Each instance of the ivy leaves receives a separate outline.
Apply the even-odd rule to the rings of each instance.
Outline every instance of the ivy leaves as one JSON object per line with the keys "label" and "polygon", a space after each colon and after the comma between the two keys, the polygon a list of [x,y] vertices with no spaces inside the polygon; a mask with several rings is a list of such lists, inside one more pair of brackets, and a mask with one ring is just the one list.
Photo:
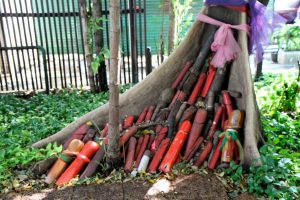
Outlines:
{"label": "ivy leaves", "polygon": [[264,135],[267,143],[260,148],[260,158],[262,162],[262,166],[251,166],[248,172],[243,172],[240,166],[231,163],[229,168],[224,171],[237,187],[246,179],[246,183],[243,187],[247,186],[247,191],[258,196],[265,196],[271,199],[295,199],[299,198],[300,188],[300,152],[299,154],[300,142],[299,134],[300,126],[300,97],[299,93],[300,85],[296,78],[289,75],[278,75],[266,74],[261,81],[255,83],[255,88],[257,97],[257,101],[261,112],[261,118],[264,131]]}
{"label": "ivy leaves", "polygon": [[27,168],[30,163],[44,159],[60,152],[61,152],[61,148],[55,144],[53,146],[49,145],[44,149],[34,149],[30,148],[31,144],[58,131],[77,118],[103,104],[107,102],[108,97],[107,93],[92,94],[86,91],[80,91],[67,90],[48,95],[39,94],[29,99],[25,99],[19,98],[13,95],[0,96],[0,134],[1,138],[0,143],[0,158],[1,162],[0,169],[0,190],[2,190],[7,182],[12,182],[16,178],[15,171]]}
{"label": "ivy leaves", "polygon": [[100,52],[93,60],[91,64],[91,68],[92,68],[94,74],[97,74],[99,67],[101,62],[103,62],[108,59],[109,59],[110,55],[110,51],[106,48],[102,48]]}
{"label": "ivy leaves", "polygon": [[300,84],[294,76],[288,75],[265,75],[263,80],[255,84],[255,88],[258,102],[262,116],[262,122],[264,130],[264,135],[268,144],[260,148],[261,159],[264,165],[255,167],[251,167],[247,181],[249,192],[259,195],[266,195],[272,199],[277,199],[281,198],[286,199],[291,199],[299,197],[300,189],[299,187],[300,183],[300,140],[299,136],[300,124]]}

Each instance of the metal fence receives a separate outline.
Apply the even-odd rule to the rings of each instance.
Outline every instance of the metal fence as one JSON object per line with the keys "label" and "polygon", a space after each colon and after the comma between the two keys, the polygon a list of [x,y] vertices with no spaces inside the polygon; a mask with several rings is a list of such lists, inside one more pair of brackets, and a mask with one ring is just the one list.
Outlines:
{"label": "metal fence", "polygon": [[[78,0],[0,0],[0,91],[7,91],[38,90],[47,90],[55,88],[78,87],[84,87],[89,85],[87,68],[82,40],[83,36]],[[120,79],[121,83],[135,83],[142,79],[146,76],[146,49],[147,45],[146,6],[146,0],[121,0],[121,64]],[[109,21],[108,0],[102,0],[102,13],[106,20],[103,25],[103,38],[105,42],[105,46],[109,48]],[[101,78],[96,76],[96,81]],[[107,61],[105,65],[110,65]]]}

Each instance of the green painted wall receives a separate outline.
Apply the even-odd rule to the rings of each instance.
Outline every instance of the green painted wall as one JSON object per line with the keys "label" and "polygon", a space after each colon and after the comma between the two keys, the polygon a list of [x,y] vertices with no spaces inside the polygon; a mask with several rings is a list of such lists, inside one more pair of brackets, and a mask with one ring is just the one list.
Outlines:
{"label": "green painted wall", "polygon": [[[80,31],[80,18],[72,16],[62,17],[46,17],[35,18],[35,26],[37,37],[38,45],[42,45],[46,48],[46,38],[48,42],[49,53],[63,53],[72,53],[72,46],[74,53],[78,52],[83,53],[83,48],[82,39]],[[78,12],[78,0],[33,0],[32,2],[33,12],[38,13],[58,13]],[[76,40],[76,32],[79,50],[77,49]]]}
{"label": "green painted wall", "polygon": [[[78,52],[77,46],[74,44],[76,31],[79,45],[79,53],[83,52],[82,38],[80,32],[80,18],[78,17],[65,18],[61,17],[51,18],[46,17],[44,18],[35,18],[35,26],[37,31],[38,44],[45,46],[45,39],[47,35],[49,50],[52,54],[52,46],[55,53],[58,53],[58,47],[60,52],[71,52],[72,42],[71,38],[73,38],[73,48],[75,52]],[[165,0],[136,0],[138,6],[143,7],[145,1],[146,1],[146,24],[147,46],[151,47],[153,55],[154,54],[158,53],[160,48],[161,36],[162,36],[164,42],[165,52],[167,51],[168,41],[168,13],[166,3],[163,7]],[[67,12],[78,11],[78,0],[32,0],[34,10],[32,11],[42,13],[42,7],[44,12]],[[137,36],[138,52],[139,54],[144,53],[145,46],[144,35],[144,15],[137,13]],[[126,38],[125,25],[126,19],[126,15],[122,14],[122,27],[123,31],[121,37],[122,43],[124,47],[123,52],[127,54],[126,44],[128,43],[128,47],[130,52],[130,42]],[[197,14],[201,9],[203,5],[202,0],[193,0],[192,7],[190,11],[192,15],[192,21],[194,20]],[[106,38],[107,40],[106,30],[109,34],[109,26],[107,31],[105,22],[104,27],[105,46],[107,46]],[[125,7],[124,0],[121,0],[121,5],[122,9],[128,8],[129,6],[128,0],[125,0],[127,3]],[[130,40],[130,27],[129,14],[127,15],[128,29],[128,39]],[[108,9],[109,4],[109,0],[103,0],[103,9],[105,9],[105,1]],[[272,9],[273,8],[274,0],[270,0],[268,7]],[[39,23],[41,26],[41,32],[38,31]],[[51,47],[51,36],[52,35],[53,44]],[[58,32],[58,37],[56,37],[55,30]],[[60,25],[62,27],[62,31],[60,34]],[[49,4],[49,10],[47,6],[47,1]],[[74,9],[72,2],[74,1]],[[141,24],[141,30],[139,28]],[[44,30],[46,25],[46,31]]]}
{"label": "green painted wall", "polygon": [[[147,9],[146,13],[147,21],[147,46],[150,46],[153,54],[157,53],[159,49],[160,39],[160,35],[164,36],[163,37],[164,44],[165,48],[165,52],[167,52],[168,42],[168,28],[169,20],[168,11],[164,11],[162,5],[161,0],[148,0],[146,1]],[[202,1],[198,0],[193,0],[192,7],[190,11],[192,15],[192,21],[194,20],[196,15],[200,10],[202,6]],[[186,32],[188,31],[187,29]]]}

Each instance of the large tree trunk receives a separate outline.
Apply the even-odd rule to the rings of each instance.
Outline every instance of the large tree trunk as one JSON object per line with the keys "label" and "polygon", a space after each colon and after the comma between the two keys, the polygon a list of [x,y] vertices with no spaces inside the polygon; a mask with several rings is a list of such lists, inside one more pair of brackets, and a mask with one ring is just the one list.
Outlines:
{"label": "large tree trunk", "polygon": [[176,24],[174,8],[174,0],[170,0],[169,5],[169,25],[168,42],[168,55],[170,55],[174,48],[176,38],[177,38]]}
{"label": "large tree trunk", "polygon": [[[99,86],[99,91],[106,91],[107,89],[107,83],[106,66],[104,61],[102,62],[101,62],[98,70]],[[103,30],[101,29],[97,29],[94,34],[95,48],[96,55],[98,55],[101,51],[104,46],[103,35]],[[101,0],[93,0],[93,17],[96,19],[98,19],[102,17],[102,4]],[[103,28],[103,24],[101,20],[98,25]]]}
{"label": "large tree trunk", "polygon": [[108,141],[108,148],[107,155],[109,163],[114,163],[117,158],[118,158],[119,154],[119,148],[118,144],[119,138],[119,87],[118,89],[119,84],[118,77],[120,64],[119,60],[120,46],[119,48],[120,38],[120,0],[110,0],[110,69],[109,73],[110,77],[109,82],[109,118]]}
{"label": "large tree trunk", "polygon": [[92,57],[92,53],[93,53],[89,46],[88,29],[88,20],[86,6],[86,1],[84,0],[79,0],[80,10],[81,19],[83,36],[84,50],[85,50],[86,62],[88,70],[88,74],[89,80],[90,88],[92,92],[96,92],[95,82],[94,80],[94,76],[93,72],[91,68]]}
{"label": "large tree trunk", "polygon": [[[171,55],[165,61],[161,66],[156,69],[143,80],[125,93],[120,96],[120,115],[137,115],[142,111],[145,106],[154,105],[157,101],[162,91],[166,88],[170,87],[172,83],[181,71],[187,61],[195,60],[201,46],[201,41],[208,40],[203,36],[208,34],[203,34],[204,28],[204,23],[200,22],[195,22],[185,38]],[[239,32],[238,37],[238,41],[242,51],[232,65],[230,72],[229,85],[227,89],[241,92],[242,98],[237,99],[237,104],[239,109],[244,110],[246,114],[243,133],[244,133],[245,165],[247,166],[255,164],[260,164],[259,159],[259,154],[257,146],[260,131],[259,126],[258,110],[256,102],[252,79],[250,71],[249,62],[247,40],[248,42],[247,34],[243,32]],[[88,113],[57,133],[49,137],[34,144],[33,147],[44,147],[50,142],[55,142],[62,143],[75,130],[82,124],[92,119],[97,124],[102,125],[108,121],[108,103]],[[204,10],[204,14],[209,10],[209,15],[221,21],[226,13],[226,8],[222,7],[211,7]],[[246,14],[235,11],[229,11],[234,19],[240,21],[239,23],[246,23]],[[256,163],[253,161],[259,161]]]}

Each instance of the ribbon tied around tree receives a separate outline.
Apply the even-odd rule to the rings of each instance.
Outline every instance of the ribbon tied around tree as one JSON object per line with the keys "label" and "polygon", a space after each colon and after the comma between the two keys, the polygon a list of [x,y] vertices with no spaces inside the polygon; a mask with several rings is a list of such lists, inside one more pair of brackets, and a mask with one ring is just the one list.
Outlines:
{"label": "ribbon tied around tree", "polygon": [[203,14],[198,14],[197,19],[197,20],[217,26],[221,26],[220,27],[215,34],[213,44],[212,42],[211,49],[215,54],[211,62],[211,64],[218,68],[222,68],[226,62],[236,59],[241,49],[238,44],[233,35],[233,33],[231,29],[234,29],[244,31],[249,34],[249,26],[246,24],[235,25],[227,24],[209,17]]}
{"label": "ribbon tied around tree", "polygon": [[223,138],[222,143],[220,149],[223,149],[224,145],[225,147],[226,141],[227,143],[230,139],[234,141],[236,144],[238,148],[240,160],[243,161],[244,159],[244,153],[242,145],[240,141],[240,138],[237,131],[233,129],[228,129],[224,132],[221,132],[218,137],[221,138]]}
{"label": "ribbon tied around tree", "polygon": [[245,6],[249,7],[250,11],[250,24],[251,28],[250,35],[250,44],[249,49],[251,53],[255,53],[257,64],[263,60],[263,56],[264,48],[269,45],[270,41],[270,37],[273,32],[280,29],[287,21],[286,19],[275,12],[271,9],[268,8],[258,1],[256,0],[206,0],[204,5],[211,6],[209,5],[226,6]]}

